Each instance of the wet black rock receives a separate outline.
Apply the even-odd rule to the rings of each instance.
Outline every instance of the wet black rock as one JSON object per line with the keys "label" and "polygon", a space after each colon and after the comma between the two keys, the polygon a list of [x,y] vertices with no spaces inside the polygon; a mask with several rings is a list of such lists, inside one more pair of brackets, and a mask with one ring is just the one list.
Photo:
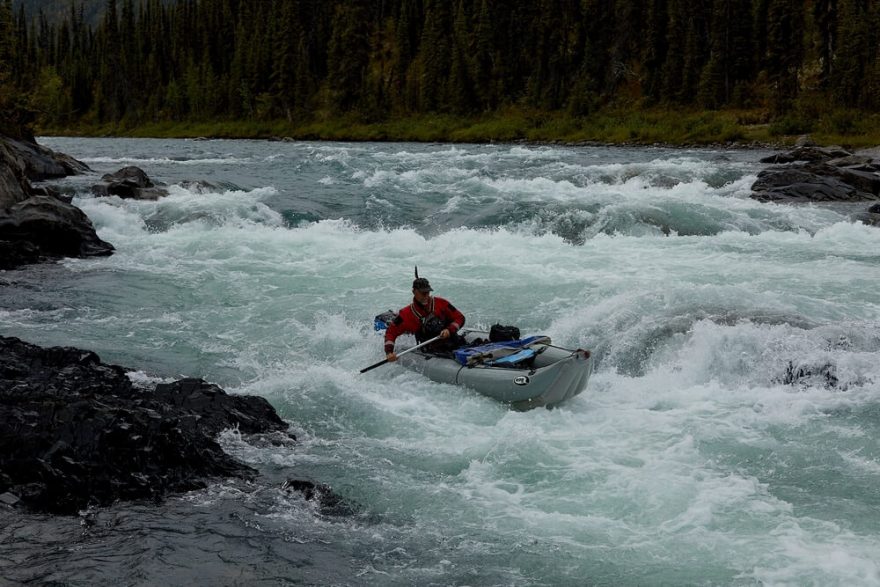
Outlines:
{"label": "wet black rock", "polygon": [[[787,153],[776,154],[761,161],[768,163],[787,163],[766,169],[758,174],[758,178],[752,186],[752,198],[762,201],[785,203],[816,202],[867,202],[880,200],[880,164],[869,154],[856,155],[837,147],[823,148],[812,146],[801,146]],[[863,221],[867,212],[854,217]]]}
{"label": "wet black rock", "polygon": [[168,194],[166,189],[156,186],[142,169],[134,166],[127,166],[112,174],[105,174],[102,178],[102,183],[93,185],[92,190],[95,195],[100,197],[115,196],[126,199],[155,200]]}
{"label": "wet black rock", "polygon": [[[56,259],[62,257],[83,257],[109,255],[114,251],[113,247],[98,237],[91,222],[86,215],[53,189],[48,187],[34,188],[30,183],[30,179],[48,174],[49,170],[33,171],[34,162],[23,159],[21,153],[40,152],[38,146],[25,147],[23,142],[0,136],[0,254],[0,269],[11,269],[23,265]],[[51,172],[66,173],[67,168],[60,167]]]}
{"label": "wet black rock", "polygon": [[0,337],[0,462],[0,507],[21,506],[37,511],[71,515],[90,505],[106,505],[118,500],[157,499],[169,493],[202,488],[212,478],[232,476],[252,479],[257,472],[224,453],[214,438],[225,428],[237,428],[243,433],[285,432],[288,427],[264,398],[229,395],[216,386],[197,379],[187,379],[145,390],[134,386],[122,367],[102,363],[96,353],[68,347],[41,348],[14,338]]}
{"label": "wet black rock", "polygon": [[802,364],[796,365],[790,361],[787,366],[783,375],[777,381],[783,384],[787,385],[803,387],[818,386],[830,389],[837,388],[840,382],[837,375],[837,370],[835,365],[829,363],[808,365]]}
{"label": "wet black rock", "polygon": [[44,260],[44,256],[38,247],[32,243],[25,241],[16,241],[0,240],[0,270],[13,269],[25,265],[38,263]]}
{"label": "wet black rock", "polygon": [[13,141],[0,136],[0,210],[6,208],[31,196],[32,188],[25,172],[24,162],[17,158],[10,146]]}
{"label": "wet black rock", "polygon": [[778,153],[761,159],[759,162],[775,164],[798,162],[813,162],[826,161],[838,158],[852,156],[852,153],[838,147],[823,148],[812,145],[807,145],[798,147],[791,151],[784,153]]}
{"label": "wet black rock", "polygon": [[809,164],[797,167],[773,168],[760,172],[756,181],[752,186],[753,198],[763,201],[781,201],[788,202],[867,201],[880,199],[880,174],[833,167],[826,164]]}
{"label": "wet black rock", "polygon": [[316,503],[321,514],[328,516],[346,516],[355,514],[356,510],[348,501],[333,493],[330,487],[326,485],[305,480],[291,479],[287,479],[281,486],[282,491],[295,491],[300,492],[305,499]]}
{"label": "wet black rock", "polygon": [[15,266],[29,262],[33,262],[31,253],[38,252],[37,259],[51,259],[63,257],[83,257],[104,256],[112,254],[114,247],[98,237],[90,220],[80,209],[55,197],[34,195],[0,212],[0,242],[6,241],[10,250],[23,251],[22,258],[7,257],[0,261],[0,268],[12,268],[2,266],[7,264]]}
{"label": "wet black rock", "polygon": [[32,195],[39,195],[52,197],[67,204],[71,204],[73,199],[73,195],[69,193],[63,193],[55,187],[43,185],[45,186],[32,187]]}
{"label": "wet black rock", "polygon": [[27,177],[32,181],[38,181],[82,174],[91,170],[85,163],[65,154],[56,152],[35,142],[19,140],[8,140],[7,145],[12,152],[22,163]]}
{"label": "wet black rock", "polygon": [[190,180],[185,180],[176,185],[193,192],[201,194],[210,193],[221,193],[231,191],[243,191],[242,187],[231,182],[225,181]]}

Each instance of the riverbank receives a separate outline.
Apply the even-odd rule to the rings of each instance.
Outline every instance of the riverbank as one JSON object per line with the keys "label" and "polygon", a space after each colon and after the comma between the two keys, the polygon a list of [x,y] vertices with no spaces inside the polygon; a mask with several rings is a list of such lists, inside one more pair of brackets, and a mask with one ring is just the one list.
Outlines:
{"label": "riverbank", "polygon": [[423,115],[380,121],[366,121],[355,116],[343,117],[317,116],[311,121],[292,122],[285,120],[232,120],[175,122],[167,121],[144,124],[96,124],[82,123],[66,126],[46,126],[38,129],[38,134],[58,136],[111,136],[145,138],[200,138],[431,142],[468,143],[516,142],[588,144],[752,147],[775,148],[793,144],[799,135],[810,133],[817,144],[860,148],[880,144],[880,116],[858,116],[844,112],[806,121],[801,117],[789,117],[780,121],[772,121],[767,111],[751,110],[699,111],[660,108],[641,110],[607,110],[593,115],[576,117],[563,113],[511,108],[498,113],[469,117],[446,115]]}

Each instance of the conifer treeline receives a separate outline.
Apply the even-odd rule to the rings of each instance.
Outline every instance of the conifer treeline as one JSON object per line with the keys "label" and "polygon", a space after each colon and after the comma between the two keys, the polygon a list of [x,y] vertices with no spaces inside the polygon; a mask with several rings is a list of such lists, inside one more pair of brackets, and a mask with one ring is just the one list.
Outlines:
{"label": "conifer treeline", "polygon": [[512,105],[584,115],[608,103],[691,105],[711,109],[723,107],[765,108],[774,113],[784,112],[797,100],[811,95],[816,103],[880,111],[880,2],[873,0],[463,0],[181,0],[170,5],[159,0],[108,0],[102,21],[94,30],[83,22],[82,9],[72,2],[68,18],[57,24],[12,9],[11,0],[0,0],[0,81],[26,91],[46,124],[239,118],[304,120],[317,114],[354,113],[367,120],[434,112],[468,115],[494,111]]}

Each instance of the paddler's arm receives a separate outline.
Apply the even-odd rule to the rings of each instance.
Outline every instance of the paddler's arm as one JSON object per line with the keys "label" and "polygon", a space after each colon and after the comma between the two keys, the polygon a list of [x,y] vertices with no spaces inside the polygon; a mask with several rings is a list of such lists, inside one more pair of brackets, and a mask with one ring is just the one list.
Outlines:
{"label": "paddler's arm", "polygon": [[465,317],[453,304],[448,303],[447,309],[451,320],[447,322],[447,327],[440,334],[441,338],[445,339],[452,335],[456,334],[464,325],[465,321]]}
{"label": "paddler's arm", "polygon": [[384,351],[386,355],[386,360],[390,362],[394,362],[397,360],[397,356],[394,352],[395,341],[397,337],[406,331],[405,322],[401,314],[402,310],[398,315],[386,329],[384,339]]}

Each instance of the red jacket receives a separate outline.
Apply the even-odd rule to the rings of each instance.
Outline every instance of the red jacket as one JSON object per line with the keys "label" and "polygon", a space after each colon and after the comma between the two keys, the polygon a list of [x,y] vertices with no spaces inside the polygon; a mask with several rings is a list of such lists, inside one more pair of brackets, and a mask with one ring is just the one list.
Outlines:
{"label": "red jacket", "polygon": [[413,334],[420,338],[429,338],[419,336],[424,321],[429,320],[432,316],[436,316],[450,332],[450,334],[455,334],[465,323],[465,316],[449,302],[443,298],[432,296],[426,307],[419,304],[414,300],[410,305],[401,309],[395,319],[386,329],[384,346],[386,354],[393,351],[396,338],[402,334],[407,333]]}

